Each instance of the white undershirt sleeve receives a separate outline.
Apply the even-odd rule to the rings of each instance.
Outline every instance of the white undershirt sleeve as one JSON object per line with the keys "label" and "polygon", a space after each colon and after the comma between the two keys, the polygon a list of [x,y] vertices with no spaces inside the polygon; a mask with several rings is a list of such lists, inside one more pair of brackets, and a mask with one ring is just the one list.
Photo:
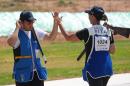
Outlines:
{"label": "white undershirt sleeve", "polygon": [[39,29],[34,30],[36,31],[36,34],[39,40],[43,40],[43,39],[47,33],[48,32],[44,32],[46,31]]}
{"label": "white undershirt sleeve", "polygon": [[[13,46],[14,49],[18,48],[18,47],[20,44],[20,42],[18,38],[16,42]],[[13,34],[13,32],[8,35],[8,40]]]}
{"label": "white undershirt sleeve", "polygon": [[13,48],[15,49],[19,47],[20,43],[20,42],[18,38]]}

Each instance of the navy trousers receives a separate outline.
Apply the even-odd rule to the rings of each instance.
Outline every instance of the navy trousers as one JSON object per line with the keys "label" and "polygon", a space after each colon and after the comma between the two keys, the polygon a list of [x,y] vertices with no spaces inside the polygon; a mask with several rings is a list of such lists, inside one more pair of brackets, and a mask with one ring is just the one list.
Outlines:
{"label": "navy trousers", "polygon": [[109,77],[104,77],[96,79],[93,79],[89,74],[88,72],[87,74],[89,86],[107,86],[108,80],[111,78]]}

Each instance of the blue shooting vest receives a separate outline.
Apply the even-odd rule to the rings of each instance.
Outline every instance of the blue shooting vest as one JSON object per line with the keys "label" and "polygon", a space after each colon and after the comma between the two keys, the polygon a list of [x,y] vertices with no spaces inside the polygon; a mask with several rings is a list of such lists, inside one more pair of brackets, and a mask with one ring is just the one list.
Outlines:
{"label": "blue shooting vest", "polygon": [[[20,46],[16,49],[14,49],[14,58],[15,60],[14,65],[13,73],[14,77],[17,82],[25,82],[32,81],[33,79],[34,73],[34,69],[36,70],[38,77],[41,80],[46,80],[47,78],[47,72],[45,68],[45,67],[42,66],[40,61],[40,57],[36,57],[36,53],[35,50],[39,49],[37,42],[34,37],[31,31],[31,39],[29,39],[25,32],[23,30],[19,30],[18,37],[20,41]],[[21,58],[15,59],[17,57],[18,56],[22,57],[27,56],[25,57],[29,56],[28,57],[30,56],[32,58]],[[19,52],[19,54],[17,53],[15,52]]]}
{"label": "blue shooting vest", "polygon": [[92,36],[92,46],[90,54],[89,54],[87,62],[86,62],[84,67],[82,71],[83,77],[84,80],[87,81],[87,73],[89,73],[92,78],[95,79],[103,77],[110,76],[113,74],[112,67],[112,63],[109,51],[110,43],[110,41],[111,31],[105,27],[101,25],[94,25],[94,26],[88,29],[89,33],[89,36]]}

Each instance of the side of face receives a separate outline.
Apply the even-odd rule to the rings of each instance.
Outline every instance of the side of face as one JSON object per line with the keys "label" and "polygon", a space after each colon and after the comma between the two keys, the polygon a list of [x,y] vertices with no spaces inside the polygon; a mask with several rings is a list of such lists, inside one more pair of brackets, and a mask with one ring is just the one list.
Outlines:
{"label": "side of face", "polygon": [[89,20],[92,25],[97,21],[96,17],[94,15],[90,15],[89,13]]}
{"label": "side of face", "polygon": [[89,20],[92,25],[93,23],[93,15],[90,15],[89,13]]}

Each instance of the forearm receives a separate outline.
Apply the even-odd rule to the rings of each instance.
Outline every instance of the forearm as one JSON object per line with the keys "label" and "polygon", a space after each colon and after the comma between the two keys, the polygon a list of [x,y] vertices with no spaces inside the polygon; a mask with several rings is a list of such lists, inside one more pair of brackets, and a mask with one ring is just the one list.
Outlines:
{"label": "forearm", "polygon": [[112,54],[114,54],[116,50],[115,46],[116,45],[112,44],[110,46],[109,52]]}
{"label": "forearm", "polygon": [[8,38],[7,42],[11,47],[15,47],[14,46],[18,38],[18,35],[19,29],[15,29],[15,30],[12,35]]}
{"label": "forearm", "polygon": [[59,29],[60,27],[61,32],[67,41],[73,41],[71,42],[80,41],[76,35],[75,33],[69,34],[65,31],[63,26],[61,25],[63,24],[59,24]]}
{"label": "forearm", "polygon": [[69,35],[64,29],[63,25],[61,24],[59,24],[59,29],[60,27],[61,32],[67,41],[69,39]]}
{"label": "forearm", "polygon": [[48,35],[49,40],[54,40],[56,38],[58,30],[58,25],[56,21],[54,19],[54,23],[52,31],[49,35],[49,37]]}

